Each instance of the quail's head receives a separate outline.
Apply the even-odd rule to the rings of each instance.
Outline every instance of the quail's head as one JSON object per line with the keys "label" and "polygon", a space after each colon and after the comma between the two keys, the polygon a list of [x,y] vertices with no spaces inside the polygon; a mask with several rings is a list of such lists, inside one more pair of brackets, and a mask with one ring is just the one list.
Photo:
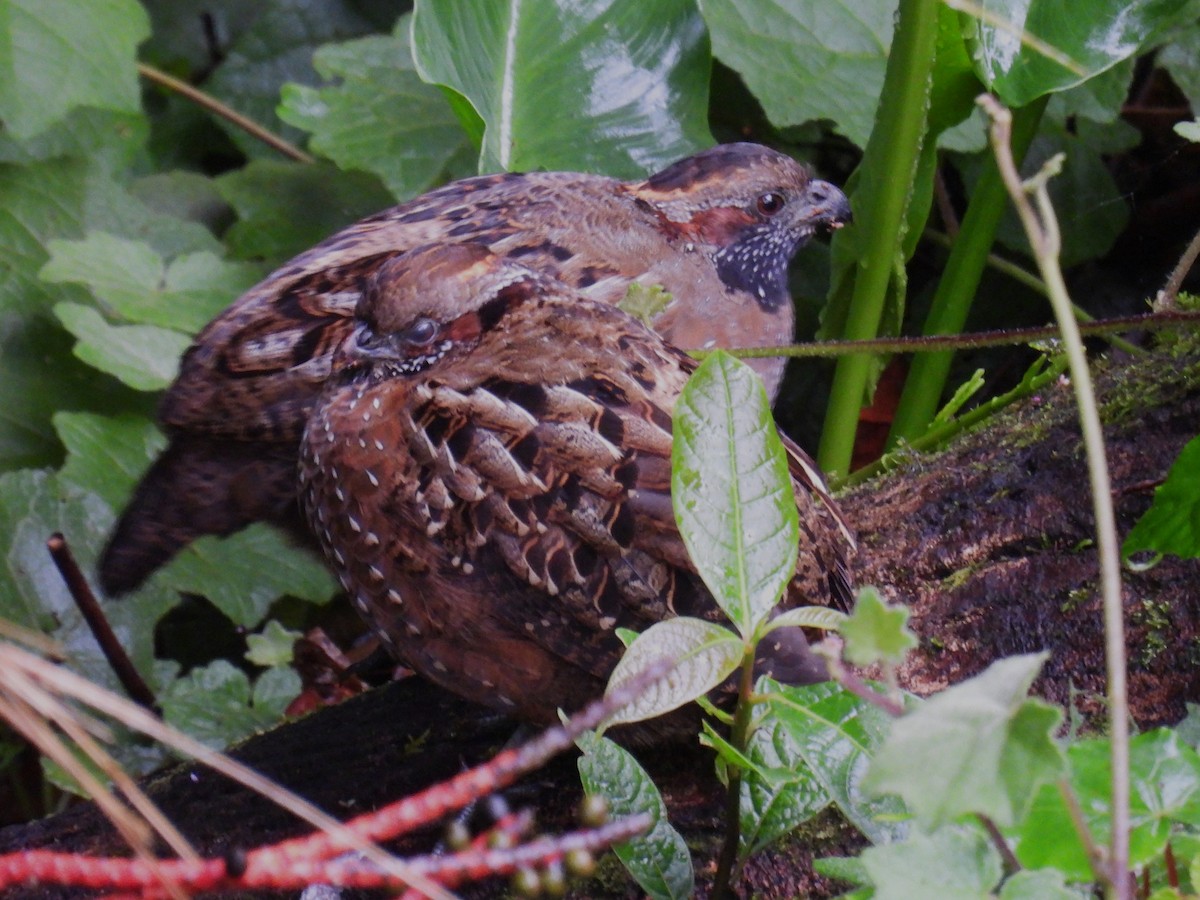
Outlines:
{"label": "quail's head", "polygon": [[812,178],[808,170],[788,156],[757,144],[736,143],[718,146],[682,160],[653,175],[635,189],[636,194],[659,210],[674,229],[703,247],[709,247],[721,278],[731,288],[748,291],[763,304],[773,305],[788,301],[786,274],[790,258],[818,231],[838,229],[851,220],[850,204],[844,194],[832,184]]}

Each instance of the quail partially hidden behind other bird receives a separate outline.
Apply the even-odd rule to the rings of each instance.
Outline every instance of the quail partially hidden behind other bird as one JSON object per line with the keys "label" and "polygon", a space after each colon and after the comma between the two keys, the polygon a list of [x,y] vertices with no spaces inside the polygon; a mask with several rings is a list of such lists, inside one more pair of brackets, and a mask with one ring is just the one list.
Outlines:
{"label": "quail partially hidden behind other bird", "polygon": [[[308,422],[300,448],[301,501],[311,526],[347,592],[390,647],[422,675],[465,697],[543,724],[599,695],[622,650],[616,627],[639,629],[676,614],[718,619],[722,615],[692,565],[676,528],[670,498],[671,412],[695,362],[627,313],[477,245],[449,245],[389,261],[375,273],[359,305],[360,323],[338,354],[337,369]],[[845,562],[849,536],[812,463],[787,440],[802,536],[796,572],[782,605],[824,604],[845,608],[850,596]],[[809,654],[800,629],[779,629],[763,664],[779,679],[800,682],[824,678],[824,667]]]}
{"label": "quail partially hidden behind other bird", "polygon": [[[110,595],[130,590],[192,540],[204,534],[227,534],[262,519],[304,534],[295,500],[294,467],[298,443],[313,403],[335,369],[334,352],[352,330],[351,316],[365,286],[390,259],[428,244],[463,244],[487,249],[501,257],[555,277],[582,297],[617,304],[633,281],[663,286],[674,299],[652,322],[658,331],[679,347],[774,345],[792,339],[793,310],[786,286],[787,262],[817,229],[837,227],[850,217],[846,197],[834,186],[814,179],[791,158],[755,144],[730,144],[689,157],[638,183],[575,173],[504,174],[460,180],[349,227],[288,263],[240,298],[203,330],[186,354],[159,411],[171,443],[143,479],[111,537],[100,564],[100,583]],[[772,391],[779,384],[783,359],[754,361]]]}

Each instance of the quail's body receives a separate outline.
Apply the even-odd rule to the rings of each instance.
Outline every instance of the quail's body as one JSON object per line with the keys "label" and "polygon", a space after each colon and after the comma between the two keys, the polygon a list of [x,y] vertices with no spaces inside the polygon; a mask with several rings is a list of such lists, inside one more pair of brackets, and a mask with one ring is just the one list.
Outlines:
{"label": "quail's body", "polygon": [[[690,563],[674,522],[670,500],[671,410],[695,363],[622,311],[506,261],[459,247],[421,253],[419,272],[390,266],[363,301],[366,325],[345,351],[347,367],[325,391],[308,423],[301,449],[302,503],[324,550],[354,601],[403,659],[427,677],[467,697],[543,723],[599,694],[621,651],[615,627],[641,629],[674,613],[716,618],[721,615]],[[804,466],[793,469],[805,537],[787,605],[846,602],[845,543],[832,508]],[[814,674],[800,634],[781,634],[780,677],[805,680]]]}
{"label": "quail's body", "polygon": [[[833,186],[815,181],[791,159],[754,144],[722,146],[687,159],[642,182],[629,183],[599,176],[564,173],[484,176],[452,184],[349,227],[276,271],[207,326],[184,357],[179,376],[162,403],[161,416],[172,445],[150,472],[117,529],[101,564],[101,580],[109,591],[127,590],[200,533],[228,533],[260,518],[288,525],[295,520],[294,492],[286,474],[313,404],[334,370],[335,352],[352,328],[351,316],[366,284],[386,261],[429,245],[469,244],[554,277],[582,297],[608,303],[620,302],[632,281],[664,287],[674,301],[654,319],[654,327],[678,347],[774,345],[791,340],[793,315],[784,277],[788,260],[817,228],[839,226],[849,216],[845,198]],[[778,387],[783,359],[755,362],[771,389]]]}

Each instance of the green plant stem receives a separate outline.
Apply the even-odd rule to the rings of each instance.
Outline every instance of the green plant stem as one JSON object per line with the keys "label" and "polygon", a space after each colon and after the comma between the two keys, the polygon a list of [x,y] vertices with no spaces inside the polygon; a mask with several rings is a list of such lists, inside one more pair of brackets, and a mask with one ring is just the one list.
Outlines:
{"label": "green plant stem", "polygon": [[[1101,423],[1084,349],[1058,262],[1060,239],[1057,222],[1045,184],[1051,173],[1049,164],[1026,185],[1021,180],[1008,146],[1011,115],[993,98],[986,95],[980,100],[992,119],[992,142],[1001,173],[1028,235],[1061,330],[1071,372],[1086,453],[1096,523],[1105,624],[1112,776],[1112,836],[1108,864],[1109,895],[1120,900],[1130,900],[1129,853],[1130,812],[1129,739],[1124,626],[1118,541]],[[1038,208],[1036,212],[1029,200],[1028,193],[1032,193]]]}
{"label": "green plant stem", "polygon": [[315,162],[315,158],[257,123],[229,107],[210,95],[196,88],[192,85],[154,67],[139,62],[137,68],[141,76],[179,94],[243,130],[256,139],[286,156],[298,162],[311,163]]}
{"label": "green plant stem", "polygon": [[[1005,186],[994,161],[989,159],[976,185],[924,324],[923,334],[928,335],[959,333],[964,327],[993,243],[996,230],[1006,207]],[[902,440],[912,440],[923,432],[937,412],[953,358],[951,350],[918,355],[913,359],[887,440],[887,449],[893,448]],[[1048,95],[1018,110],[1013,121],[1014,154],[1018,160],[1023,157],[1039,125],[1048,100]]]}
{"label": "green plant stem", "polygon": [[829,635],[815,648],[825,659],[829,669],[830,679],[861,699],[879,708],[892,717],[898,717],[904,714],[904,705],[898,689],[892,696],[877,691],[847,666],[842,659],[843,640],[837,635]]}
{"label": "green plant stem", "polygon": [[[1019,265],[1006,259],[993,251],[986,255],[986,266],[1026,287],[1030,290],[1045,296],[1047,288],[1038,276],[1028,271]],[[927,226],[921,237],[950,251],[956,246],[957,237]]]}
{"label": "green plant stem", "polygon": [[[724,900],[733,896],[732,885],[736,875],[740,837],[741,771],[735,766],[729,766],[726,805],[726,830],[725,841],[719,857],[712,896],[716,900]],[[737,705],[730,737],[732,746],[744,756],[747,752],[751,729],[753,709],[754,660],[755,656],[754,647],[749,646],[745,655],[740,670]]]}
{"label": "green plant stem", "polygon": [[835,490],[859,484],[887,469],[894,460],[912,452],[924,452],[943,444],[953,437],[989,417],[1009,404],[1031,395],[1058,378],[1067,367],[1067,360],[1064,356],[1051,362],[1046,371],[1018,385],[1013,389],[978,406],[946,423],[927,430],[922,436],[839,480],[829,480],[830,487]]}
{"label": "green plant stem", "polygon": [[[860,339],[876,337],[893,266],[911,187],[927,129],[927,115],[932,66],[935,57],[939,3],[935,0],[901,0],[877,118],[862,163],[864,172],[869,166],[880,169],[881,179],[868,191],[855,191],[857,226],[864,236],[862,257],[858,262],[843,338]],[[847,473],[857,428],[858,413],[864,401],[872,360],[870,353],[845,356],[837,364],[817,459],[826,473]]]}
{"label": "green plant stem", "polygon": [[1094,839],[1088,826],[1078,799],[1069,781],[1064,778],[1055,782],[1077,836],[1094,871],[1098,873],[1101,881],[1107,886],[1111,886],[1111,882],[1107,875],[1107,864],[1104,850]]}

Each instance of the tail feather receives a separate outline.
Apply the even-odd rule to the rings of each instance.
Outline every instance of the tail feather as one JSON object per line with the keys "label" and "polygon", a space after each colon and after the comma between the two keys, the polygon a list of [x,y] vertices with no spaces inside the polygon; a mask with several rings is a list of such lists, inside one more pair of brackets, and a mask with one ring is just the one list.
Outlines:
{"label": "tail feather", "polygon": [[283,527],[306,541],[310,540],[296,501],[296,448],[289,445],[234,441],[190,434],[175,436],[167,449],[145,474],[117,524],[100,559],[98,570],[100,585],[109,596],[117,596],[139,587],[147,577],[196,539],[205,535],[226,536],[256,521],[266,521]]}

